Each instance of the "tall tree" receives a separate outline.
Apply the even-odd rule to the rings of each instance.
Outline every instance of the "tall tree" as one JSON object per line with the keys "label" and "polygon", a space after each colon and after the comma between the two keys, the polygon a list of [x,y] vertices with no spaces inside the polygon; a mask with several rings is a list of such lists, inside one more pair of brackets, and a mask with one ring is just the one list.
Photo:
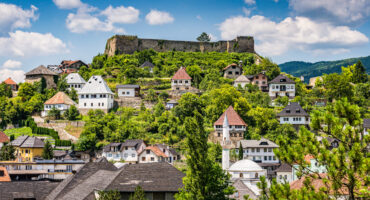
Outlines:
{"label": "tall tree", "polygon": [[49,141],[47,140],[43,148],[43,151],[42,156],[44,159],[49,160],[53,158],[53,149]]}
{"label": "tall tree", "polygon": [[0,153],[0,160],[9,161],[14,160],[15,158],[15,150],[13,146],[11,145],[3,144],[5,145],[1,148]]}
{"label": "tall tree", "polygon": [[187,138],[186,141],[186,152],[187,160],[186,160],[188,168],[186,175],[183,180],[184,186],[176,196],[176,199],[187,200],[191,200],[195,199],[200,200],[220,200],[229,199],[228,196],[234,192],[234,188],[229,183],[230,176],[225,173],[220,166],[220,164],[211,159],[208,153],[208,144],[207,146],[208,133],[204,130],[203,121],[203,116],[196,111],[194,113],[194,117],[187,117],[185,121],[185,130]]}
{"label": "tall tree", "polygon": [[368,75],[366,74],[366,70],[361,61],[358,61],[355,65],[354,72],[353,70],[352,82],[357,83],[364,83],[368,81]]}
{"label": "tall tree", "polygon": [[65,111],[64,115],[64,119],[65,118],[71,121],[77,120],[78,115],[79,117],[79,112],[77,108],[75,107],[77,106],[72,105],[69,109]]}
{"label": "tall tree", "polygon": [[130,196],[129,200],[147,200],[146,195],[145,197],[145,193],[141,186],[140,185],[136,187],[133,195]]}
{"label": "tall tree", "polygon": [[205,32],[202,32],[200,36],[198,37],[197,38],[198,41],[203,42],[209,42],[211,39],[209,35]]}
{"label": "tall tree", "polygon": [[238,156],[239,160],[243,160],[244,156],[243,155],[243,147],[241,142],[240,141],[239,151],[238,152]]}

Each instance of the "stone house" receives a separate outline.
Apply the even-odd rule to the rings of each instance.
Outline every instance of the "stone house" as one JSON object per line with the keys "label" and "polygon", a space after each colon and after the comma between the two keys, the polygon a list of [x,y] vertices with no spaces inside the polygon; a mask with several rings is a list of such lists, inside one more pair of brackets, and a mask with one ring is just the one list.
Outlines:
{"label": "stone house", "polygon": [[174,75],[171,80],[171,86],[172,90],[187,90],[191,89],[191,82],[192,78],[187,74],[186,69],[185,67],[180,67],[180,68]]}
{"label": "stone house", "polygon": [[271,81],[269,83],[269,94],[270,98],[274,99],[280,96],[282,96],[280,97],[286,96],[292,99],[293,98],[295,97],[295,81],[292,80],[286,76],[282,74],[279,75]]}
{"label": "stone house", "polygon": [[32,136],[26,136],[28,135],[24,136],[20,136],[16,139],[11,142],[10,145],[12,145],[15,149],[16,161],[19,162],[33,162],[36,158],[40,158],[42,155],[44,144],[44,142],[40,139],[36,137]]}
{"label": "stone house", "polygon": [[88,111],[92,109],[99,109],[105,112],[108,112],[112,107],[113,109],[114,99],[114,94],[108,86],[107,84],[101,76],[97,76],[95,75],[91,77],[78,94],[79,96],[79,106],[78,106],[80,113],[85,114],[87,114]]}
{"label": "stone house", "polygon": [[233,63],[229,65],[223,69],[223,73],[224,73],[223,77],[226,78],[235,79],[239,76],[242,75],[243,71],[242,67],[234,63]]}
{"label": "stone house", "polygon": [[260,72],[262,73],[259,73],[255,75],[248,75],[247,77],[250,81],[252,85],[254,85],[258,86],[261,91],[266,92],[268,91],[268,81],[267,77],[264,72]]}
{"label": "stone house", "polygon": [[44,103],[44,111],[42,111],[41,116],[44,117],[48,115],[48,112],[54,108],[55,108],[60,111],[61,115],[73,105],[75,106],[77,105],[68,95],[63,92],[58,92],[58,93]]}
{"label": "stone house", "polygon": [[18,90],[18,86],[16,82],[14,81],[9,77],[9,78],[2,82],[4,83],[10,87],[12,91],[17,91]]}
{"label": "stone house", "polygon": [[140,68],[147,69],[148,69],[150,73],[153,73],[154,64],[150,63],[152,62],[146,61],[140,66]]}
{"label": "stone house", "polygon": [[68,90],[72,90],[70,89],[73,88],[78,92],[80,92],[82,88],[83,88],[86,83],[86,81],[77,73],[71,73],[67,75],[66,80],[68,86]]}
{"label": "stone house", "polygon": [[45,66],[41,65],[40,66],[30,71],[25,74],[26,77],[25,82],[30,83],[39,82],[43,78],[45,79],[46,83],[48,89],[52,88],[56,88],[56,81],[58,74],[46,68]]}
{"label": "stone house", "polygon": [[139,163],[145,163],[162,162],[168,162],[169,158],[169,156],[168,156],[156,146],[147,146],[139,155]]}
{"label": "stone house", "polygon": [[5,132],[0,131],[0,152],[2,147],[3,147],[5,143],[9,143],[10,141],[9,137],[4,133]]}
{"label": "stone house", "polygon": [[289,102],[287,106],[279,113],[278,112],[277,116],[280,122],[280,124],[284,124],[286,123],[291,124],[297,128],[298,128],[302,125],[308,127],[310,123],[310,117],[308,113],[300,106],[298,102]]}
{"label": "stone house", "polygon": [[85,66],[89,66],[80,60],[70,61],[72,60],[64,60],[60,63],[62,64],[59,66],[62,71],[63,74],[75,73],[76,72],[81,68],[79,67]]}
{"label": "stone house", "polygon": [[179,103],[177,101],[172,99],[173,100],[171,100],[167,102],[166,103],[166,109],[170,110],[171,109],[178,105]]}
{"label": "stone house", "polygon": [[107,145],[103,148],[103,151],[102,156],[106,158],[107,160],[112,161],[124,161],[130,163],[138,163],[138,156],[146,147],[146,145],[143,140],[139,140],[137,139],[135,140],[127,140],[123,143],[111,143]]}
{"label": "stone house", "polygon": [[139,97],[140,95],[140,86],[138,85],[131,85],[127,84],[125,85],[117,85],[116,87],[116,91],[118,95],[118,97]]}
{"label": "stone house", "polygon": [[247,125],[243,120],[233,108],[232,106],[229,106],[226,110],[214,124],[214,128],[216,132],[216,136],[220,141],[222,140],[223,126],[225,116],[227,115],[227,119],[229,127],[229,130],[230,140],[236,142],[242,140],[244,136],[244,133],[246,130]]}

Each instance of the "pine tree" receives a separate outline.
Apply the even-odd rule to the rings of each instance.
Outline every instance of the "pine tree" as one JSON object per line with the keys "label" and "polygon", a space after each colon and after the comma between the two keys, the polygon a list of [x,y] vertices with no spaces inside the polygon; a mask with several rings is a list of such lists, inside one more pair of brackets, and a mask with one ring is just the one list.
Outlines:
{"label": "pine tree", "polygon": [[135,189],[134,194],[130,196],[129,200],[147,200],[147,198],[146,198],[144,190],[140,187],[142,186],[137,186]]}
{"label": "pine tree", "polygon": [[198,37],[197,38],[198,41],[203,42],[208,42],[212,39],[210,37],[206,32],[202,32],[202,34]]}
{"label": "pine tree", "polygon": [[79,115],[79,113],[76,107],[77,106],[71,105],[69,109],[65,111],[64,115],[64,119],[65,118],[72,121],[76,120]]}
{"label": "pine tree", "polygon": [[368,75],[366,74],[366,70],[361,61],[359,61],[355,64],[354,68],[355,66],[353,73],[352,82],[355,83],[363,83],[367,82],[368,78]]}
{"label": "pine tree", "polygon": [[98,200],[120,200],[121,198],[121,196],[119,192],[115,190],[111,190],[107,191],[99,191],[98,193],[99,197]]}
{"label": "pine tree", "polygon": [[238,154],[239,160],[243,160],[244,156],[243,155],[243,147],[241,141],[240,143],[239,150]]}
{"label": "pine tree", "polygon": [[13,146],[11,145],[4,144],[4,145],[0,150],[0,160],[9,161],[14,160],[15,158],[15,150]]}
{"label": "pine tree", "polygon": [[220,164],[211,159],[208,153],[208,144],[207,146],[208,133],[204,130],[203,121],[203,117],[196,110],[194,113],[194,117],[187,117],[185,120],[185,132],[187,137],[186,142],[186,147],[187,160],[186,160],[188,168],[186,175],[183,180],[184,186],[176,196],[176,199],[187,200],[191,200],[195,199],[200,200],[220,200],[229,199],[228,196],[234,192],[234,188],[228,184],[230,176],[225,173],[220,166]]}
{"label": "pine tree", "polygon": [[42,157],[47,160],[49,160],[53,158],[53,149],[49,141],[46,141],[45,146],[44,144],[43,150]]}

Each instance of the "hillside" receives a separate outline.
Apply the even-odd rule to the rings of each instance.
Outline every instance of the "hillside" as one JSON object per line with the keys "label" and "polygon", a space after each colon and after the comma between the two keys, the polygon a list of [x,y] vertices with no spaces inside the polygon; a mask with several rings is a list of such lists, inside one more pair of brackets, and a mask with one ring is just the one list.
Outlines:
{"label": "hillside", "polygon": [[279,65],[279,68],[280,66],[282,72],[285,72],[293,75],[298,77],[302,75],[304,76],[306,82],[308,82],[309,78],[322,75],[322,74],[337,73],[341,72],[341,67],[351,65],[355,63],[359,60],[361,60],[361,61],[365,67],[368,74],[370,71],[370,56],[366,56],[368,57],[362,57],[345,59],[341,60],[333,61],[324,61],[313,63],[298,61],[293,61],[284,63]]}

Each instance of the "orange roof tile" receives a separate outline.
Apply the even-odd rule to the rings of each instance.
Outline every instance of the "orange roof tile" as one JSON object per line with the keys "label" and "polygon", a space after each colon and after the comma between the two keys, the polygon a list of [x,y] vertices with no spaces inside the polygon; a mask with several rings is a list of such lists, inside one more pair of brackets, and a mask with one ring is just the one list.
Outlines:
{"label": "orange roof tile", "polygon": [[10,142],[10,141],[7,135],[4,133],[0,131],[0,143]]}
{"label": "orange roof tile", "polygon": [[186,69],[187,68],[181,67],[180,68],[175,74],[172,78],[172,80],[191,80],[192,78],[187,74]]}
{"label": "orange roof tile", "polygon": [[56,94],[51,98],[44,103],[45,104],[49,105],[62,104],[72,105],[77,104],[71,99],[70,98],[70,97],[63,92],[59,92]]}
{"label": "orange roof tile", "polygon": [[10,85],[17,85],[15,81],[13,81],[10,77],[4,81],[5,84]]}
{"label": "orange roof tile", "polygon": [[243,120],[233,108],[232,106],[229,106],[227,109],[214,124],[215,125],[223,125],[225,114],[227,114],[227,117],[229,125],[242,125],[247,126],[247,125]]}
{"label": "orange roof tile", "polygon": [[0,175],[0,182],[11,182],[11,179],[5,167],[1,167],[0,165],[0,171],[4,172],[3,173],[3,176]]}
{"label": "orange roof tile", "polygon": [[311,164],[311,159],[312,159],[316,158],[312,155],[308,154],[304,156],[304,160],[307,164]]}
{"label": "orange roof tile", "polygon": [[168,157],[165,153],[160,150],[157,146],[150,146],[146,148],[146,150],[150,150],[154,152],[152,153],[154,153],[158,156],[164,157]]}

